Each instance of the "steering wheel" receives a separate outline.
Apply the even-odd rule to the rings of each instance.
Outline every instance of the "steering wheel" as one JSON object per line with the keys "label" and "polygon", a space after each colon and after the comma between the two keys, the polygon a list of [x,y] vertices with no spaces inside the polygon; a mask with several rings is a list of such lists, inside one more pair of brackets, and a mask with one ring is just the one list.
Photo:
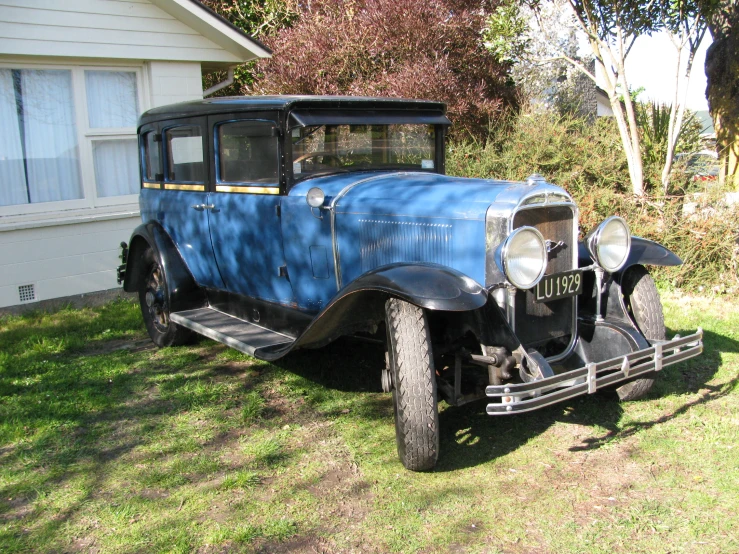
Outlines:
{"label": "steering wheel", "polygon": [[336,161],[341,162],[340,157],[336,154],[326,151],[319,151],[307,153],[296,158],[292,161],[295,163],[301,162],[307,159],[314,158],[314,157],[323,156],[335,159]]}

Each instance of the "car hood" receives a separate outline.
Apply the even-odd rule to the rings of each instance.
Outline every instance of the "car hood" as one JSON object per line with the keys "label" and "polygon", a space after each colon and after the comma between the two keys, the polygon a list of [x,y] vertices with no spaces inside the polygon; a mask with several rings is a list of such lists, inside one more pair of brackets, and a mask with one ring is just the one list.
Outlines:
{"label": "car hood", "polygon": [[347,213],[425,217],[437,217],[472,220],[484,220],[489,206],[494,203],[500,211],[508,205],[511,210],[532,196],[556,193],[568,196],[563,189],[542,181],[536,181],[532,184],[509,181],[463,178],[423,172],[356,172],[309,179],[298,184],[290,192],[290,196],[304,196],[310,188],[320,187],[326,196],[326,204],[332,206],[337,213]]}

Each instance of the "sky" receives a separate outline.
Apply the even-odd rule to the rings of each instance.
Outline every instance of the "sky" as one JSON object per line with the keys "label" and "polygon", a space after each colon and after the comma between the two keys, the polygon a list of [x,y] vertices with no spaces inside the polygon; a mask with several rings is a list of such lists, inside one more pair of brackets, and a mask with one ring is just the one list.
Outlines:
{"label": "sky", "polygon": [[[626,74],[629,83],[632,90],[641,87],[646,89],[638,98],[643,101],[654,100],[671,104],[674,100],[675,71],[677,56],[676,51],[669,38],[664,32],[650,37],[644,36],[638,38],[627,59]],[[711,41],[710,35],[707,33],[696,55],[692,71],[686,106],[693,111],[708,110],[708,105],[705,97],[706,79],[704,69],[706,50]]]}

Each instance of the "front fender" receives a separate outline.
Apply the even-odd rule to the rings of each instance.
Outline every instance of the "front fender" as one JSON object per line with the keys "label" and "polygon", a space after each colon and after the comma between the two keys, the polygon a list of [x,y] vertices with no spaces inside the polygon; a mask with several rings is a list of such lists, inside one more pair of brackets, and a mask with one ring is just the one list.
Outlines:
{"label": "front fender", "polygon": [[[683,264],[681,259],[667,248],[656,242],[636,236],[632,236],[631,241],[631,249],[625,265],[617,274],[622,275],[630,266],[639,265],[674,266]],[[592,258],[584,242],[579,242],[578,248],[579,266],[583,267],[591,265],[593,262]]]}
{"label": "front fender", "polygon": [[487,302],[487,291],[475,281],[460,272],[445,266],[429,263],[396,263],[371,270],[357,278],[338,293],[331,303],[356,292],[369,291],[383,292],[390,296],[396,297],[428,310],[451,311],[468,311],[482,307]]}
{"label": "front fender", "polygon": [[146,277],[145,273],[147,269],[144,258],[144,254],[147,249],[151,249],[158,260],[165,274],[167,286],[168,304],[171,312],[205,306],[206,299],[204,291],[198,286],[179,253],[172,239],[158,223],[150,222],[138,226],[133,232],[130,240],[123,288],[128,292],[136,292],[142,279]]}
{"label": "front fender", "polygon": [[474,280],[455,270],[441,265],[426,263],[397,263],[377,268],[362,275],[338,292],[325,308],[317,315],[297,340],[288,347],[268,352],[263,350],[258,356],[268,360],[280,357],[298,346],[316,347],[326,344],[339,336],[362,330],[370,330],[384,320],[384,304],[389,297],[396,297],[428,310],[437,311],[460,312],[476,310],[486,305],[489,293]]}

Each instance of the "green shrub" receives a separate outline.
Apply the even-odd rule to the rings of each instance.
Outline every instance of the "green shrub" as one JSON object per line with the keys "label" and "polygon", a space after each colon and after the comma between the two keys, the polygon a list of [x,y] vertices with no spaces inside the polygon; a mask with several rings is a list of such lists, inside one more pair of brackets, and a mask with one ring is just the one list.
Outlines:
{"label": "green shrub", "polygon": [[523,113],[503,122],[494,129],[485,145],[472,142],[451,144],[448,151],[447,173],[463,176],[522,180],[532,173],[542,173],[549,181],[559,184],[574,194],[591,190],[595,187],[627,192],[630,188],[628,169],[625,158],[621,152],[620,138],[614,122],[607,118],[600,118],[593,124],[582,118],[543,111],[539,113]]}
{"label": "green shrub", "polygon": [[[695,288],[704,286],[721,291],[739,289],[737,271],[738,253],[739,208],[722,205],[723,190],[705,192],[695,215],[683,215],[684,202],[692,200],[692,196],[662,196],[659,192],[638,198],[631,195],[628,170],[617,129],[610,118],[600,118],[593,124],[581,118],[547,112],[523,114],[503,123],[493,132],[488,143],[451,143],[448,148],[447,173],[458,176],[521,180],[533,173],[540,173],[549,181],[565,188],[579,205],[581,234],[585,234],[610,215],[620,215],[629,223],[632,233],[661,243],[681,257],[685,264],[672,268],[655,268],[654,275],[664,284],[678,287]],[[646,160],[645,171],[648,191],[659,191],[661,164],[655,160]]]}

